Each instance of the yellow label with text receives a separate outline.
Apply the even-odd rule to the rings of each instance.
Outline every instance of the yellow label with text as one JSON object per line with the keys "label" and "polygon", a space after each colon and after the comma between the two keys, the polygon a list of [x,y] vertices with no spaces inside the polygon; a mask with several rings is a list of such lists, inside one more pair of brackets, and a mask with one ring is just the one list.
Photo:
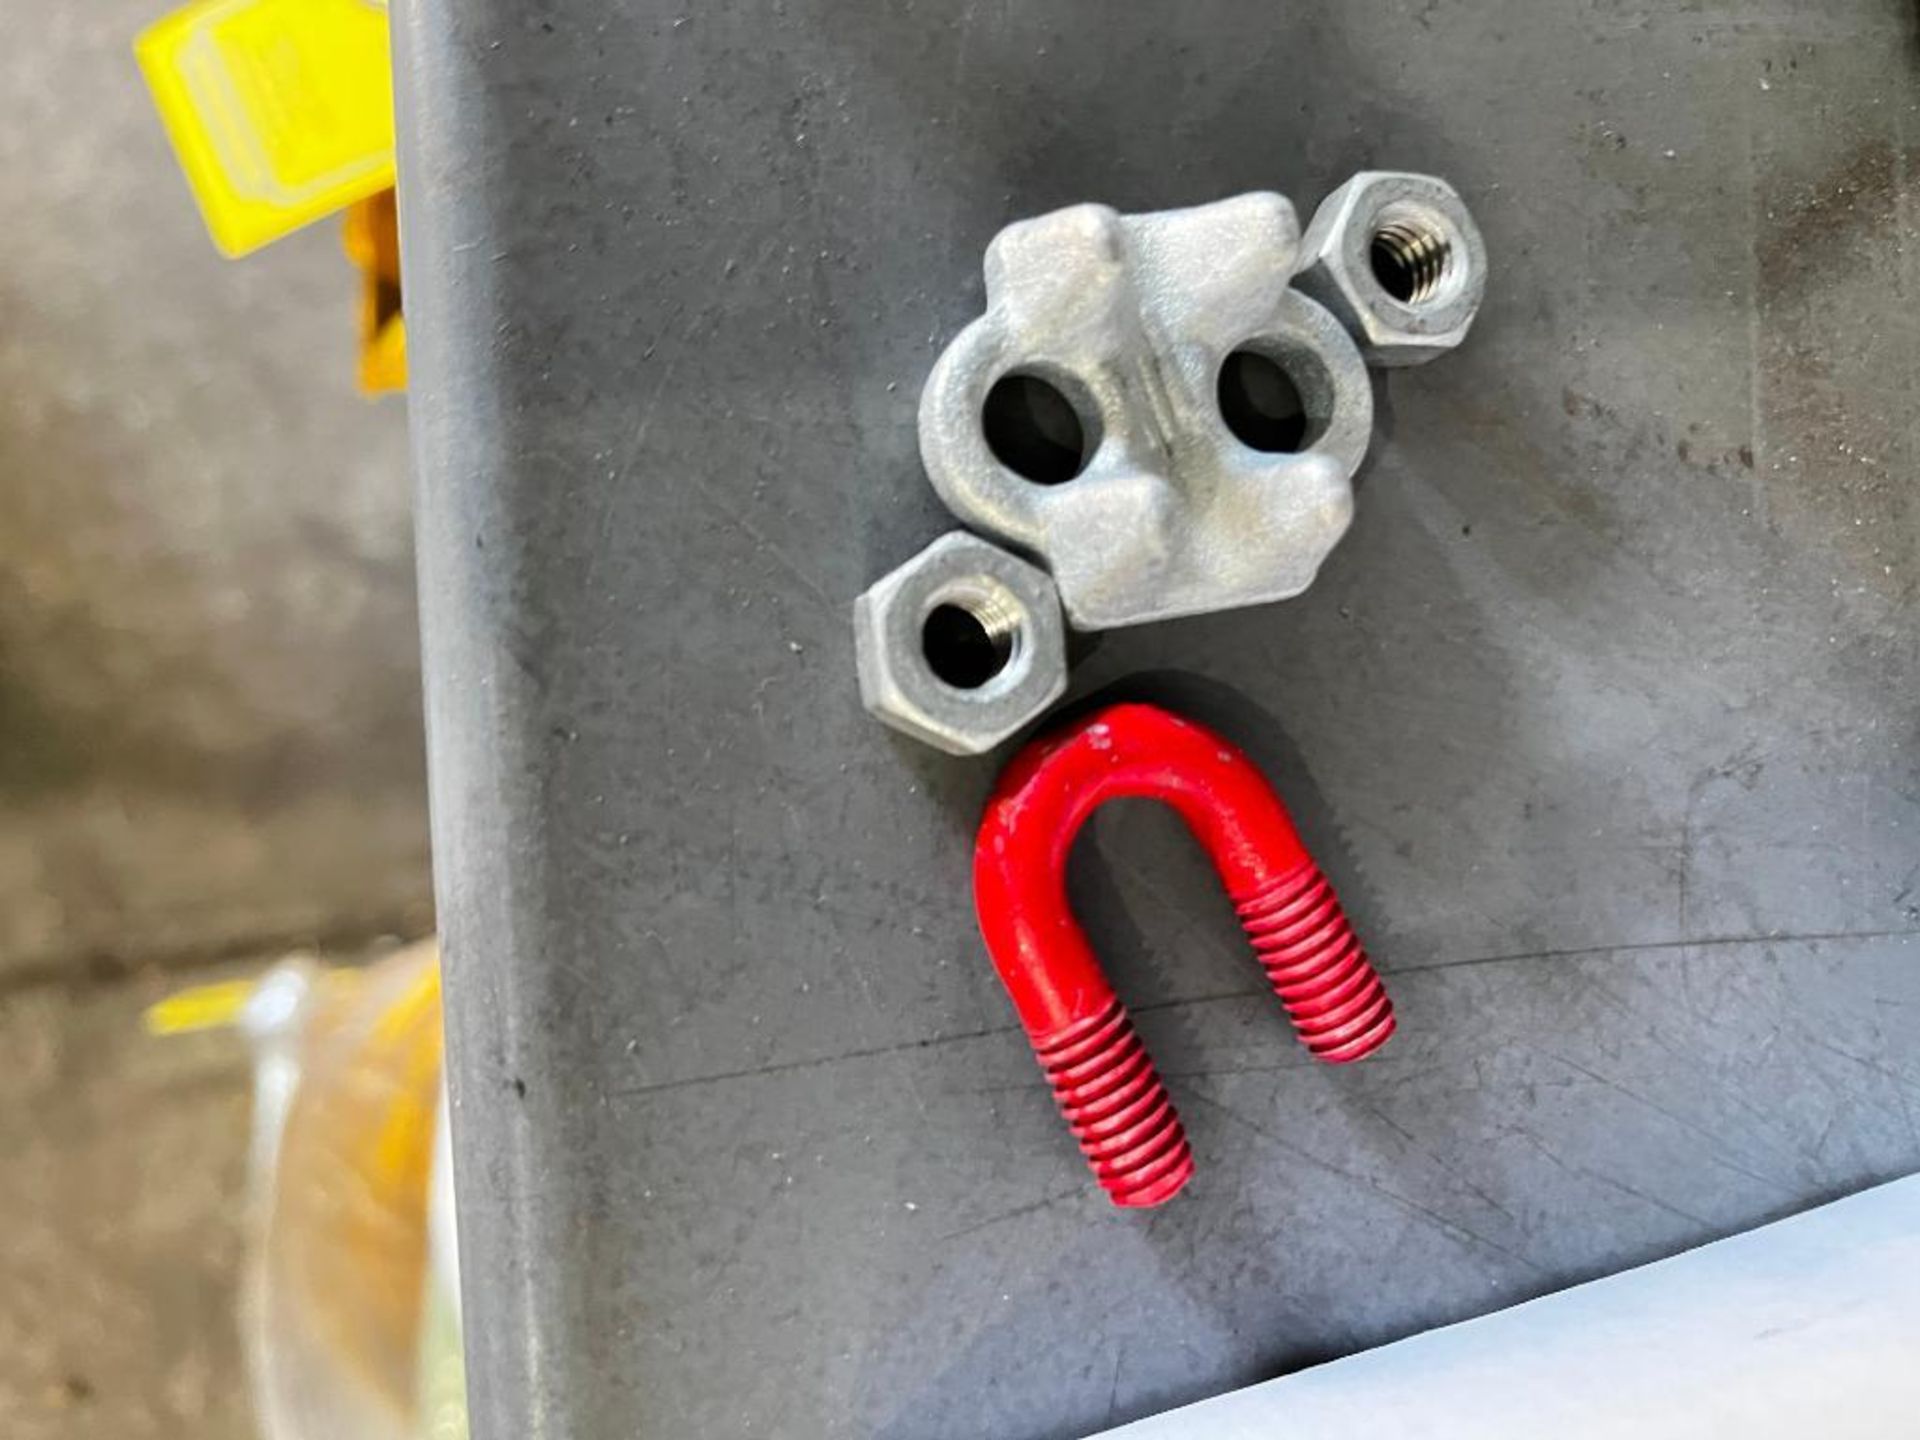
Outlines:
{"label": "yellow label with text", "polygon": [[201,0],[161,19],[138,37],[134,49],[216,246],[230,256],[242,255],[394,183],[392,84],[387,6],[374,0]]}

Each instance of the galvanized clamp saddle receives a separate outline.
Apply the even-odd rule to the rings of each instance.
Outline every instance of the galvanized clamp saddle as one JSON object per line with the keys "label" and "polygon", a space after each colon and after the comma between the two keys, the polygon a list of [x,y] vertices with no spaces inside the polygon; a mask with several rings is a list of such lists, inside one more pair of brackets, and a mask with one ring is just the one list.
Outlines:
{"label": "galvanized clamp saddle", "polygon": [[1371,438],[1374,400],[1365,367],[1419,364],[1460,344],[1477,313],[1487,281],[1484,244],[1462,200],[1445,181],[1407,173],[1362,172],[1327,197],[1302,236],[1290,202],[1262,191],[1188,209],[1129,216],[1098,205],[1080,205],[1006,227],[986,250],[987,309],[941,355],[919,407],[921,456],[935,488],[960,521],[1011,548],[956,530],[876,583],[855,604],[862,699],[882,721],[952,754],[984,753],[1035,718],[1066,690],[1065,624],[1091,631],[1280,600],[1305,591],[1353,518],[1352,480]]}

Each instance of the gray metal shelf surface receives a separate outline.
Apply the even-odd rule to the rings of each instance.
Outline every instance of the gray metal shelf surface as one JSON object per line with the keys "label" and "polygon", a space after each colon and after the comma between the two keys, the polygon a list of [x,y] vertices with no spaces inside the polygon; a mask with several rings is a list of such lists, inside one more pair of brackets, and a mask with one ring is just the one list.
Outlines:
{"label": "gray metal shelf surface", "polygon": [[[1916,46],[1914,8],[1887,0],[1260,3],[644,3],[631,0],[397,0],[405,243],[430,748],[476,1438],[770,1436],[1059,1440],[1689,1247],[1920,1165],[1920,773],[1916,773],[1920,530],[1914,486]],[[970,839],[996,763],[940,758],[868,720],[853,686],[849,605],[861,588],[947,526],[916,459],[915,399],[938,349],[979,309],[981,249],[1006,221],[1088,198],[1139,211],[1276,187],[1305,209],[1356,169],[1378,164],[1450,177],[1486,231],[1494,271],[1486,308],[1463,350],[1376,381],[1381,413],[1352,531],[1306,596],[1281,605],[1107,634],[1080,656],[1074,694],[1157,697],[1225,730],[1276,777],[1390,982],[1403,1028],[1380,1058],[1344,1071],[1313,1066],[1264,989],[1212,875],[1169,815],[1139,804],[1103,812],[1074,857],[1075,899],[1185,1114],[1200,1169],[1187,1194],[1153,1215],[1116,1213],[1087,1181],[976,939],[967,884]]]}

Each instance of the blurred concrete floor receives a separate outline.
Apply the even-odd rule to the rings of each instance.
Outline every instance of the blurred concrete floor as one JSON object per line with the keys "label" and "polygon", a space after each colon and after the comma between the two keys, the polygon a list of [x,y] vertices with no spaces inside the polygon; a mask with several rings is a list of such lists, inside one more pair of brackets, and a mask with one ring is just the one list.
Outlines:
{"label": "blurred concrete floor", "polygon": [[8,1080],[0,1109],[0,1432],[10,1439],[250,1435],[233,1310],[247,1109],[245,1056],[231,1036],[151,1041],[138,1030],[139,1009],[161,993],[305,945],[336,955],[431,927],[404,420],[397,401],[367,402],[352,391],[354,279],[327,224],[240,263],[220,259],[205,237],[135,70],[129,42],[167,0],[101,0],[64,8],[0,0],[0,403],[0,1049]]}

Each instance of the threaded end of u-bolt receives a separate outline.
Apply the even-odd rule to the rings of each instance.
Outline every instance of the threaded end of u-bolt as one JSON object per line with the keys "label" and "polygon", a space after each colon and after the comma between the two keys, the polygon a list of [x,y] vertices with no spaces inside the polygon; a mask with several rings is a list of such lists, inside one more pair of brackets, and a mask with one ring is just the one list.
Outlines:
{"label": "threaded end of u-bolt", "polygon": [[1302,1042],[1315,1057],[1331,1064],[1361,1059],[1381,1047],[1395,1030],[1395,1019],[1387,993],[1347,920],[1332,887],[1314,863],[1310,862],[1237,904],[1238,913],[1274,991],[1283,1004]]}
{"label": "threaded end of u-bolt", "polygon": [[1169,1201],[1191,1178],[1194,1163],[1184,1130],[1151,1060],[1117,999],[1104,1011],[1035,1043],[1035,1052],[1053,1088],[1056,1100],[1097,1180],[1116,1206],[1148,1208]]}

